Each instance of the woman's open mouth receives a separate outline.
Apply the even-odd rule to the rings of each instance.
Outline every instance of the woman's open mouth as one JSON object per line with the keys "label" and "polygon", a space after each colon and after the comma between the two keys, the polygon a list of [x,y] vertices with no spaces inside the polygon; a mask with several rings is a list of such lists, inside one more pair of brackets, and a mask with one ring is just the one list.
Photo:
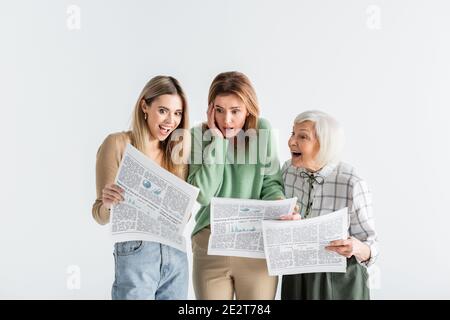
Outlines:
{"label": "woman's open mouth", "polygon": [[173,128],[171,127],[159,125],[160,133],[163,135],[167,135],[170,131]]}
{"label": "woman's open mouth", "polygon": [[225,135],[226,136],[230,136],[228,135],[233,134],[234,130],[234,127],[225,127],[224,126],[223,131]]}
{"label": "woman's open mouth", "polygon": [[300,152],[291,152],[291,154],[293,158],[297,158],[301,156],[303,154]]}

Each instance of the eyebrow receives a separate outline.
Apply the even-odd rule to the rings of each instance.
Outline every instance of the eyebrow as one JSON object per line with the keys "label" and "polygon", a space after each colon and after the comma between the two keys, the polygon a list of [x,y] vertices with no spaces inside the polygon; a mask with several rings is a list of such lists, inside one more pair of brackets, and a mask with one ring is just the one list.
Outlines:
{"label": "eyebrow", "polygon": [[[166,107],[161,105],[162,106],[158,106],[158,108],[162,108],[168,111],[170,111],[169,108]],[[174,111],[179,112],[177,111],[182,112],[182,109],[178,109]]]}
{"label": "eyebrow", "polygon": [[[232,110],[237,109],[241,109],[241,107],[239,106],[235,106],[230,108]],[[216,104],[215,107],[217,107],[224,108],[222,106]]]}

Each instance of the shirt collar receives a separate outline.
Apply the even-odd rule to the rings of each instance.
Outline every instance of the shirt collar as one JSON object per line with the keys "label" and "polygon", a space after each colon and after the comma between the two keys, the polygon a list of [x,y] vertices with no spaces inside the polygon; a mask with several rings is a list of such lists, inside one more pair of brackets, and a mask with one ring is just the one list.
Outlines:
{"label": "shirt collar", "polygon": [[328,163],[330,164],[325,165],[322,169],[315,173],[325,178],[329,176],[334,170],[336,168],[337,164],[333,163]]}
{"label": "shirt collar", "polygon": [[[324,178],[324,179],[330,175],[334,170],[336,168],[337,164],[333,163],[326,164],[323,168],[318,171],[313,173],[314,177],[315,177],[319,176]],[[298,173],[303,172],[310,174],[312,173],[303,168],[298,168],[294,167],[290,162],[290,166]]]}

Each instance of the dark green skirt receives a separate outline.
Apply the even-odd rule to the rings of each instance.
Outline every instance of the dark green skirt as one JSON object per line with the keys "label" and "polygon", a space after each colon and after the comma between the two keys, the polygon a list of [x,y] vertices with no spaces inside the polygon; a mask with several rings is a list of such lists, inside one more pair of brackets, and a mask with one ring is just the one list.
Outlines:
{"label": "dark green skirt", "polygon": [[367,269],[359,264],[354,256],[347,260],[347,269],[346,273],[310,273],[290,275],[286,275],[282,277],[281,299],[284,300],[370,300],[370,291],[368,287],[368,274]]}

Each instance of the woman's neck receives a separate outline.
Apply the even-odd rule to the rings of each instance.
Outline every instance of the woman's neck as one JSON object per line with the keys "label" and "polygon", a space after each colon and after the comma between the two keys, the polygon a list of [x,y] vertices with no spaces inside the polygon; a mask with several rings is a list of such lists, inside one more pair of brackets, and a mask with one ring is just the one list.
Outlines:
{"label": "woman's neck", "polygon": [[162,155],[162,150],[160,145],[160,141],[151,137],[150,138],[147,142],[145,148],[145,154],[155,161],[160,162],[160,159]]}
{"label": "woman's neck", "polygon": [[311,173],[315,173],[321,170],[324,167],[315,166],[311,166],[313,167],[305,167],[306,170]]}

